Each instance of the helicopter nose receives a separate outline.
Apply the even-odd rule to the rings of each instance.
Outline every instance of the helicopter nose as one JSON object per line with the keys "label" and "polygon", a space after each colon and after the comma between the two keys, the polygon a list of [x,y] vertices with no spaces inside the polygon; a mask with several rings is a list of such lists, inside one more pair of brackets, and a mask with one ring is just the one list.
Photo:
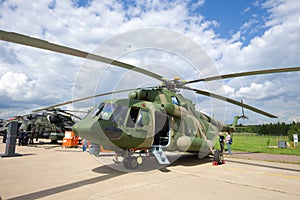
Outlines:
{"label": "helicopter nose", "polygon": [[89,141],[94,141],[92,142],[96,143],[100,144],[101,139],[103,136],[103,132],[98,121],[98,119],[93,118],[91,119],[84,119],[75,124],[72,128],[73,132],[80,137]]}

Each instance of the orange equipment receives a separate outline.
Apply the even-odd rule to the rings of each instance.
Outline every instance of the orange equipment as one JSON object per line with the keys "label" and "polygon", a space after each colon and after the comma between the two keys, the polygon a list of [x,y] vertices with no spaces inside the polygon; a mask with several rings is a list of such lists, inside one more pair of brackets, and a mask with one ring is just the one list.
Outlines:
{"label": "orange equipment", "polygon": [[69,147],[69,148],[72,147],[78,147],[78,136],[74,135],[75,134],[71,131],[65,131],[65,137],[63,139],[62,147],[66,148]]}

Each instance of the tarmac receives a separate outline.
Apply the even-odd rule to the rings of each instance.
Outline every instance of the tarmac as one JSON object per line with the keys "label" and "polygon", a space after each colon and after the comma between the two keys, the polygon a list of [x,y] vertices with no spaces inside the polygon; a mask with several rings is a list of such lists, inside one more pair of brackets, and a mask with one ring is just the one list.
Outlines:
{"label": "tarmac", "polygon": [[[103,153],[97,158],[79,148],[63,148],[59,145],[44,143],[31,146],[16,146],[16,152],[23,156],[0,158],[0,199],[128,199],[175,199],[213,199],[213,198],[250,200],[255,199],[300,199],[300,156],[273,155],[256,153],[233,152],[232,156],[225,156],[225,165],[212,166],[212,157],[199,158],[194,155],[184,155],[178,158],[169,166],[162,166],[158,169],[154,167],[155,160],[150,160],[144,163],[138,170],[126,171],[122,165],[113,162],[114,155],[110,153]],[[0,143],[0,153],[5,151],[5,144]]]}
{"label": "tarmac", "polygon": [[296,164],[300,164],[300,156],[291,155],[273,154],[262,153],[250,152],[233,152],[233,154],[232,155],[228,155],[225,157],[229,157],[241,159],[251,160],[266,161],[270,162],[287,163]]}

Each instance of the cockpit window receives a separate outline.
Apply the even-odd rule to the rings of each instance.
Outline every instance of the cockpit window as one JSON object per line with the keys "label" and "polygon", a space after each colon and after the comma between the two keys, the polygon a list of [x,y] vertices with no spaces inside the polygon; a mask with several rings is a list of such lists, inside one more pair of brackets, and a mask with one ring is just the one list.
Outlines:
{"label": "cockpit window", "polygon": [[131,108],[127,121],[126,126],[129,127],[133,128],[134,127],[137,120],[138,115],[140,108],[136,107],[131,107]]}
{"label": "cockpit window", "polygon": [[101,103],[101,104],[93,109],[87,116],[92,118],[97,116],[104,120],[108,120],[111,116],[116,107],[116,105],[111,103]]}
{"label": "cockpit window", "polygon": [[179,106],[180,104],[177,98],[178,97],[172,96],[171,99],[172,103]]}
{"label": "cockpit window", "polygon": [[109,120],[112,114],[116,107],[116,105],[114,104],[108,103],[106,104],[105,104],[103,108],[100,112],[100,119],[107,120]]}
{"label": "cockpit window", "polygon": [[123,124],[126,118],[126,115],[128,111],[128,106],[119,105],[114,111],[113,115],[111,116],[111,120],[116,123],[116,124],[121,125]]}
{"label": "cockpit window", "polygon": [[131,128],[138,127],[142,127],[150,124],[150,114],[148,110],[143,110],[137,107],[131,107],[130,113],[127,120],[126,126]]}
{"label": "cockpit window", "polygon": [[147,125],[151,124],[150,123],[150,115],[148,110],[140,110],[137,120],[137,126],[141,127]]}
{"label": "cockpit window", "polygon": [[98,115],[99,115],[100,111],[103,109],[104,105],[104,103],[102,103],[92,109],[87,116],[88,117],[92,118]]}

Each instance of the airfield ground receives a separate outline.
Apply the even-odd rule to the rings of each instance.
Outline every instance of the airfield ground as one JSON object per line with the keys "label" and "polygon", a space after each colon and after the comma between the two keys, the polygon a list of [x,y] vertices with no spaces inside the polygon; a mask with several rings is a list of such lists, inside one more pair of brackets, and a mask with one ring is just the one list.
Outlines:
{"label": "airfield ground", "polygon": [[[200,159],[196,156],[185,155],[166,168],[159,169],[148,169],[144,167],[142,171],[127,173],[115,169],[123,167],[111,161],[113,157],[109,154],[103,155],[103,159],[112,162],[104,166],[102,161],[91,156],[86,152],[82,152],[80,148],[62,148],[58,145],[47,144],[28,147],[16,146],[16,152],[23,155],[19,157],[0,158],[0,195],[2,199],[127,199],[199,199],[273,199],[300,199],[300,164],[293,164],[282,163],[282,158],[277,162],[266,162],[256,156],[262,154],[255,154],[256,158],[247,153],[237,153],[233,156],[226,156],[226,164],[212,167],[212,159],[208,157]],[[290,157],[294,163],[299,162],[300,156]],[[4,153],[5,145],[0,143],[0,153]]]}

